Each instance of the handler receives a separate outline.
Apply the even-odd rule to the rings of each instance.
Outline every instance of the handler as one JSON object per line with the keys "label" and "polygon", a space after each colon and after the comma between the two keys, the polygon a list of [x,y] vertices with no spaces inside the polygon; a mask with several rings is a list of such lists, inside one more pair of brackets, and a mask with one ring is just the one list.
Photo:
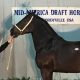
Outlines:
{"label": "handler", "polygon": [[9,36],[8,40],[3,44],[0,46],[0,53],[7,48],[8,45],[13,42],[13,36]]}

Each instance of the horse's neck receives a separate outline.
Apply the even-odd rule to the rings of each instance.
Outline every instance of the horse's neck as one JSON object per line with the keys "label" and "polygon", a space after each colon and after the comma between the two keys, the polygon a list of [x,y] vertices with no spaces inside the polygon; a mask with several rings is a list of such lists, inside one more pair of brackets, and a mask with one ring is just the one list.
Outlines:
{"label": "horse's neck", "polygon": [[47,44],[47,47],[50,43],[51,45],[50,40],[54,39],[53,40],[56,38],[60,38],[59,37],[56,33],[57,32],[53,32],[55,31],[51,29],[53,28],[49,28],[50,26],[39,24],[39,25],[35,27],[34,31],[32,33],[33,40],[36,51],[38,52],[42,49],[46,47]]}

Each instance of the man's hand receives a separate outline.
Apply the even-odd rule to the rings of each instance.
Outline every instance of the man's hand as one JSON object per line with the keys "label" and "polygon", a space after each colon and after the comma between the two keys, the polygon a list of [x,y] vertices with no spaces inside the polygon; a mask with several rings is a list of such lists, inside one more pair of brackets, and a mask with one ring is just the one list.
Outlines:
{"label": "man's hand", "polygon": [[13,41],[13,36],[9,36],[8,41],[8,43],[12,43]]}

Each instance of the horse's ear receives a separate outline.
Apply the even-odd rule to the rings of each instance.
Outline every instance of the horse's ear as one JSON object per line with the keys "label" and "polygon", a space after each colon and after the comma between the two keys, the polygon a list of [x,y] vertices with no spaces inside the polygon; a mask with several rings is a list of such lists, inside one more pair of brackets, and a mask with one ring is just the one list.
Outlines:
{"label": "horse's ear", "polygon": [[27,14],[32,14],[30,13],[35,14],[36,12],[36,10],[31,11],[33,12],[27,11]]}
{"label": "horse's ear", "polygon": [[30,14],[31,12],[27,10],[27,14]]}
{"label": "horse's ear", "polygon": [[34,10],[33,14],[37,13],[36,12],[36,10]]}

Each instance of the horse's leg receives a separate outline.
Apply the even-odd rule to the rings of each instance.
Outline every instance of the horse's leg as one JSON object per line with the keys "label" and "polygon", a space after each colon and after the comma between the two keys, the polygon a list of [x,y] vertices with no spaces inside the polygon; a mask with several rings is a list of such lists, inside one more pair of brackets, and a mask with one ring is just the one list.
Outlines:
{"label": "horse's leg", "polygon": [[53,72],[52,72],[48,69],[41,69],[41,73],[43,80],[52,80],[52,78]]}
{"label": "horse's leg", "polygon": [[43,80],[52,80],[52,76],[54,69],[54,58],[53,54],[49,53],[48,55],[48,53],[45,55],[39,55],[36,57],[36,61],[37,65],[39,68],[40,69]]}

